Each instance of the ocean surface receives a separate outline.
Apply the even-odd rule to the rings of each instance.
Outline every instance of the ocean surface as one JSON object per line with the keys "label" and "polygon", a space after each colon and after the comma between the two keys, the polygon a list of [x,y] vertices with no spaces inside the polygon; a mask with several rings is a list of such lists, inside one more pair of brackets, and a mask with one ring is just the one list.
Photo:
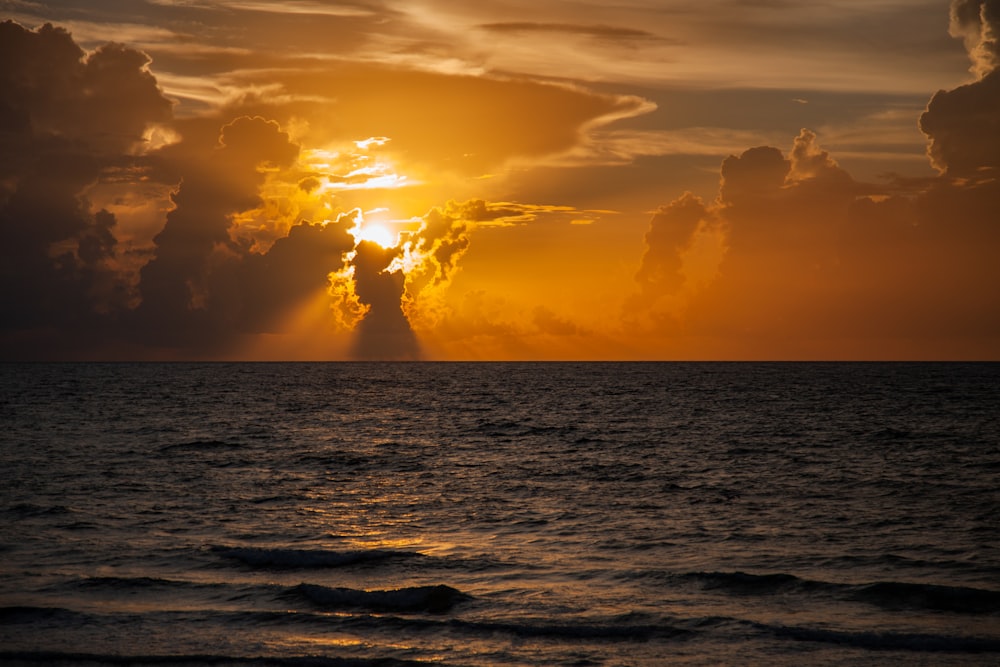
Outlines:
{"label": "ocean surface", "polygon": [[0,364],[0,664],[7,665],[645,665],[997,665],[1000,659],[1000,364],[698,363],[274,363],[148,364]]}

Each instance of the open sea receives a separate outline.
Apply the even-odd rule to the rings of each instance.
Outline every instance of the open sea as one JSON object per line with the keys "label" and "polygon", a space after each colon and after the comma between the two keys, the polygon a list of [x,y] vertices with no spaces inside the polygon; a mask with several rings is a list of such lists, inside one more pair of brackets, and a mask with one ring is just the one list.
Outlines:
{"label": "open sea", "polygon": [[402,666],[407,665],[1000,665],[1000,364],[916,363],[85,363],[0,365],[0,665]]}

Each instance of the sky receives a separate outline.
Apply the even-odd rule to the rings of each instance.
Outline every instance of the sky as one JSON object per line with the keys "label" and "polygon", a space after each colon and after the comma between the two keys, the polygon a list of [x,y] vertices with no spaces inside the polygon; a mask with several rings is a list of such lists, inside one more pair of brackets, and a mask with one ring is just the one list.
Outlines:
{"label": "sky", "polygon": [[1000,359],[1000,0],[621,0],[583,1],[324,0],[0,0],[0,360],[795,360]]}

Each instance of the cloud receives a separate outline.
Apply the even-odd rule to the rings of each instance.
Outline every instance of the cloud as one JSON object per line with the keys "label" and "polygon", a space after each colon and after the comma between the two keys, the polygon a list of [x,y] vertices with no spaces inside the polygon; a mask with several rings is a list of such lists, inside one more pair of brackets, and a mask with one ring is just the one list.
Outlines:
{"label": "cloud", "polygon": [[920,118],[920,128],[930,139],[928,152],[933,165],[946,174],[952,176],[974,176],[981,168],[1000,168],[1000,70],[994,70],[986,74],[982,79],[949,91],[940,91],[932,98],[925,113]]}
{"label": "cloud", "polygon": [[[996,250],[1000,243],[1000,134],[1000,73],[996,69],[997,5],[989,0],[972,2],[952,2],[952,34],[964,37],[979,80],[934,94],[918,124],[929,140],[928,155],[942,175],[933,179],[897,179],[886,185],[859,183],[818,145],[816,133],[802,129],[787,156],[776,147],[760,146],[729,157],[721,164],[719,196],[711,205],[687,193],[655,214],[646,237],[646,252],[637,277],[641,296],[628,304],[648,310],[654,327],[678,341],[683,336],[729,341],[729,355],[782,357],[845,356],[896,358],[911,355],[975,358],[993,356],[1000,341],[1000,303],[992,286],[1000,283]],[[714,277],[700,290],[691,290],[686,258],[708,227],[724,235]]]}
{"label": "cloud", "polygon": [[162,231],[154,238],[155,250],[153,259],[142,268],[139,286],[142,302],[135,314],[135,320],[152,342],[174,345],[183,345],[224,333],[232,324],[240,298],[225,283],[244,253],[230,237],[231,215],[256,207],[260,203],[259,190],[265,177],[260,168],[270,165],[287,166],[296,158],[299,149],[275,123],[259,117],[240,117],[222,127],[217,142],[203,163],[188,162],[185,166],[184,180],[172,197],[175,208],[168,215]]}
{"label": "cloud", "polygon": [[968,51],[972,64],[971,70],[981,77],[994,70],[1000,63],[1000,3],[996,0],[952,0],[950,11],[950,32],[953,36],[962,38]]}
{"label": "cloud", "polygon": [[233,0],[215,3],[228,8],[267,13],[286,14],[299,14],[340,17],[362,17],[376,14],[375,10],[359,5],[353,5],[348,3],[336,4],[303,1],[293,2],[284,1],[280,2],[268,2],[264,0],[255,1],[249,0]]}
{"label": "cloud", "polygon": [[578,325],[571,321],[558,315],[549,308],[542,306],[538,306],[532,310],[532,322],[540,333],[556,336],[576,336],[584,332]]}
{"label": "cloud", "polygon": [[287,314],[304,301],[328,290],[330,283],[329,274],[342,267],[344,256],[354,249],[355,243],[345,216],[337,221],[325,224],[303,221],[291,227],[287,236],[277,239],[265,254],[252,253],[247,255],[240,270],[239,278],[243,295],[242,330],[250,332],[279,332]]}
{"label": "cloud", "polygon": [[[742,356],[806,357],[828,355],[896,357],[930,349],[932,355],[974,357],[990,354],[1000,339],[1000,303],[992,286],[1000,282],[994,248],[1000,247],[1000,232],[992,221],[1000,219],[1000,181],[980,168],[979,150],[953,144],[956,162],[970,167],[963,181],[946,176],[888,187],[855,182],[817,142],[816,134],[804,129],[795,139],[787,157],[776,147],[756,147],[722,162],[719,198],[710,205],[687,193],[655,214],[646,237],[646,252],[637,278],[643,297],[628,305],[647,309],[663,335],[729,340]],[[698,289],[690,289],[690,250],[709,228],[724,235],[714,270],[701,273],[712,278]],[[925,347],[902,346],[912,340],[923,340]]]}
{"label": "cloud", "polygon": [[747,150],[739,156],[730,156],[722,162],[721,175],[720,200],[727,202],[735,202],[745,198],[759,198],[773,196],[783,186],[791,168],[791,162],[784,157],[779,149],[767,146],[762,146]]}
{"label": "cloud", "polygon": [[[449,75],[370,63],[324,62],[305,69],[249,70],[233,73],[226,84],[248,93],[232,101],[224,113],[268,116],[288,125],[294,117],[309,117],[311,139],[319,146],[343,141],[344,128],[350,128],[355,138],[390,136],[392,149],[409,173],[454,174],[479,177],[517,160],[529,163],[570,150],[590,132],[613,121],[647,112],[653,107],[640,97],[599,93],[572,86],[551,84],[514,77]],[[282,95],[253,93],[256,86],[279,84]]]}
{"label": "cloud", "polygon": [[129,152],[141,140],[148,124],[169,119],[171,106],[158,89],[154,77],[145,69],[150,60],[146,55],[118,44],[107,44],[88,54],[84,53],[65,30],[46,24],[36,31],[31,31],[10,20],[0,23],[0,79],[3,89],[0,113],[6,127],[35,139],[50,138],[84,143],[89,150],[111,155]]}
{"label": "cloud", "polygon": [[370,241],[363,241],[357,245],[356,254],[350,264],[354,269],[354,288],[360,302],[369,308],[357,327],[352,354],[354,358],[364,360],[416,360],[422,356],[416,337],[402,309],[402,301],[405,290],[405,275],[400,271],[387,270],[399,251],[395,248],[384,248]]}
{"label": "cloud", "polygon": [[479,27],[491,32],[508,33],[535,33],[539,32],[560,33],[605,39],[617,40],[658,39],[654,34],[643,30],[603,25],[581,25],[565,23],[502,22],[483,24]]}
{"label": "cloud", "polygon": [[[359,162],[345,173],[366,185],[379,166],[366,152],[390,144],[383,132],[357,132],[348,154],[311,150],[307,155],[282,126],[268,116],[246,113],[253,105],[241,104],[196,117],[171,118],[171,103],[163,96],[143,54],[112,43],[85,53],[66,31],[46,26],[33,33],[9,21],[0,27],[5,32],[1,113],[17,131],[3,134],[0,235],[13,252],[3,268],[4,354],[75,356],[83,354],[196,358],[224,354],[238,341],[261,335],[283,334],[292,316],[307,305],[326,301],[325,321],[355,327],[354,357],[368,359],[415,359],[422,354],[409,318],[426,326],[434,317],[476,225],[520,224],[567,208],[473,201],[431,209],[417,229],[402,232],[405,243],[393,249],[357,240],[358,212],[336,213],[339,189],[329,178],[346,160]],[[583,101],[595,105],[576,117],[579,124],[618,106],[617,99],[553,86],[513,83],[543,100]],[[124,210],[163,211],[159,230],[123,230],[114,214],[90,204],[88,191]],[[539,134],[514,152],[542,149],[551,138]],[[139,206],[132,201],[138,192],[161,203]],[[565,328],[555,315],[539,320],[551,328]],[[427,81],[448,88],[446,80],[432,75]],[[561,111],[552,118],[552,127],[563,127]],[[575,140],[573,130],[551,146]],[[78,113],[70,113],[61,102],[75,103]],[[325,154],[329,168],[317,169]],[[488,159],[505,160],[503,150]],[[143,139],[157,135],[155,145]]]}
{"label": "cloud", "polygon": [[98,336],[107,314],[129,302],[129,282],[119,273],[115,215],[105,210],[93,211],[85,193],[108,172],[124,174],[141,172],[143,161],[137,154],[147,127],[168,120],[171,106],[146,68],[149,59],[142,53],[112,43],[88,54],[83,52],[65,31],[47,24],[33,32],[11,21],[0,22],[0,120],[5,132],[0,133],[0,242],[5,256],[0,271],[0,335],[14,347],[43,350],[50,342],[46,333],[79,327],[80,333],[71,343],[78,347],[93,343],[87,335]]}
{"label": "cloud", "polygon": [[[208,116],[180,120],[171,118],[171,103],[162,95],[144,54],[112,43],[86,53],[65,30],[46,25],[32,32],[11,21],[0,23],[0,112],[6,131],[0,134],[0,241],[5,251],[0,270],[0,338],[4,355],[17,358],[140,357],[196,358],[226,353],[239,338],[283,331],[292,312],[318,297],[330,302],[331,275],[343,270],[356,242],[350,231],[354,219],[310,222],[301,219],[299,202],[318,198],[319,180],[295,171],[301,149],[275,121],[258,116]],[[113,213],[92,203],[90,194],[118,210],[162,211],[155,231],[124,229]],[[323,317],[332,324],[336,315],[329,304]],[[151,144],[145,139],[154,135],[171,138]],[[383,308],[372,321],[388,321]]]}
{"label": "cloud", "polygon": [[700,198],[690,193],[686,193],[669,205],[661,208],[652,219],[644,240],[646,248],[636,279],[645,294],[653,293],[669,295],[677,292],[686,280],[683,271],[683,253],[689,249],[700,226],[710,224],[715,216]]}
{"label": "cloud", "polygon": [[974,177],[983,170],[1000,168],[1000,73],[996,66],[1000,63],[1000,3],[996,0],[953,0],[951,7],[951,34],[963,38],[973,64],[972,70],[979,76],[978,80],[951,90],[942,90],[934,95],[920,118],[920,127],[930,140],[928,154],[933,165],[948,176]]}

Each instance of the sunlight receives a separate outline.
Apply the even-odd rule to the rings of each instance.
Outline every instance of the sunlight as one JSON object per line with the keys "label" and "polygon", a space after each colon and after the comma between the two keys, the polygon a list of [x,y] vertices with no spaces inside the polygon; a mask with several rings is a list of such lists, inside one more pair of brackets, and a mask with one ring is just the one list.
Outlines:
{"label": "sunlight", "polygon": [[363,241],[369,241],[375,243],[384,248],[390,248],[395,247],[398,243],[398,234],[395,234],[386,227],[381,224],[375,223],[366,223],[361,228],[355,237],[358,242]]}

